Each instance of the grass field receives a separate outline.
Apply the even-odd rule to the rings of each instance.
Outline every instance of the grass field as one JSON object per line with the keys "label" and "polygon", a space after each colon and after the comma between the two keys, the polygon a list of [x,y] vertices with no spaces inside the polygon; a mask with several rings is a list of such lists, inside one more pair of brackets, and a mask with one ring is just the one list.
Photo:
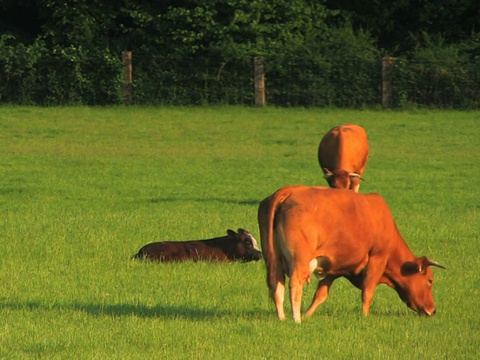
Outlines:
{"label": "grass field", "polygon": [[[480,112],[428,111],[399,112],[227,107],[209,108],[74,108],[0,107],[0,359],[427,359],[478,359],[480,355],[479,274],[480,222]],[[286,184],[325,185],[316,157],[318,143],[325,132],[334,125],[352,122],[365,126],[369,137],[371,153],[360,192],[380,192],[389,203],[401,232],[416,255],[425,255],[445,265],[448,270],[434,269],[437,314],[432,318],[420,317],[409,311],[391,288],[378,286],[369,317],[362,317],[360,292],[344,280],[337,280],[327,302],[299,326],[289,317],[281,323],[268,296],[263,262],[243,264],[150,264],[129,259],[143,245],[152,241],[208,238],[225,234],[227,228],[245,227],[258,237],[256,214],[258,202]],[[304,307],[311,301],[316,281],[305,288]]]}

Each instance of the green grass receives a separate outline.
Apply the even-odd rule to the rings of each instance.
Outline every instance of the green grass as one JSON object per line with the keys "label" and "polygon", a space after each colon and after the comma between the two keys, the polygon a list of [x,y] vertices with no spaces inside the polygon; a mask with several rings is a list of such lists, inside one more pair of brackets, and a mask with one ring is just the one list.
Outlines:
{"label": "green grass", "polygon": [[[399,112],[227,107],[193,108],[85,108],[0,107],[0,359],[54,358],[103,359],[314,359],[419,359],[423,358],[476,359],[480,356],[480,316],[477,309],[480,296],[479,257],[480,213],[480,112],[430,111]],[[129,260],[142,245],[152,241],[208,238],[223,235],[227,228],[245,227],[258,236],[256,214],[258,202],[285,184],[325,185],[316,157],[318,143],[325,132],[334,125],[353,122],[365,127],[369,137],[371,154],[360,192],[380,192],[390,205],[400,230],[416,255],[426,255],[447,266],[447,270],[435,269],[436,281],[434,292],[438,314],[431,318],[417,317],[406,308],[392,289],[379,285],[369,317],[361,316],[360,292],[343,279],[336,282],[326,303],[311,317],[296,325],[289,315],[284,323],[277,320],[273,303],[268,298],[263,263],[233,264],[151,264]],[[304,307],[311,301],[315,285],[305,287]]]}

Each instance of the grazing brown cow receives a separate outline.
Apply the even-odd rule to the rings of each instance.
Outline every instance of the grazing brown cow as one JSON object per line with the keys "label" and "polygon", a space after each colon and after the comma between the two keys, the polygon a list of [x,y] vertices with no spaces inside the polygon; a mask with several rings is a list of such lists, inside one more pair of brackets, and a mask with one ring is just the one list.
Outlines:
{"label": "grazing brown cow", "polygon": [[350,124],[337,126],[328,131],[321,140],[318,150],[318,158],[320,166],[324,172],[324,176],[330,187],[334,188],[349,189],[358,192],[360,185],[360,180],[363,180],[362,176],[366,166],[369,153],[369,147],[366,132],[361,126]]}
{"label": "grazing brown cow", "polygon": [[179,241],[172,241],[156,242],[144,245],[134,257],[135,258],[153,260],[163,262],[175,261],[179,262],[188,260],[195,261],[218,261],[223,262],[240,261],[244,262],[257,261],[262,258],[262,253],[258,247],[256,239],[246,230],[242,229],[238,229],[238,233],[229,229],[226,236],[203,240]]}
{"label": "grazing brown cow", "polygon": [[318,278],[319,283],[312,302],[304,315],[311,316],[316,308],[327,299],[329,288],[337,277],[345,277],[354,285],[362,290],[362,307],[364,315],[368,315],[376,286],[381,283],[386,284],[395,289],[401,299],[410,308],[420,314],[432,315],[436,312],[432,291],[434,278],[430,266],[445,267],[425,257],[415,257],[400,234],[391,213],[382,197],[377,194],[361,194],[348,190],[301,186],[286,186],[262,201],[258,211],[258,217],[263,253],[267,271],[267,283],[276,307],[278,318],[283,320],[285,316],[283,305],[284,301],[285,275],[290,276],[290,295],[293,317],[296,322],[302,321],[300,311],[303,286],[314,272]]}

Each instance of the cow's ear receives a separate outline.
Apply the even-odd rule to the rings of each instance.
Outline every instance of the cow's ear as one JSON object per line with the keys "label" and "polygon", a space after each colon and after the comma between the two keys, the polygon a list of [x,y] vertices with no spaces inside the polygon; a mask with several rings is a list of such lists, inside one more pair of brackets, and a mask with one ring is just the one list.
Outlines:
{"label": "cow's ear", "polygon": [[229,237],[234,239],[236,235],[235,231],[231,230],[232,229],[227,229],[227,233]]}
{"label": "cow's ear", "polygon": [[423,273],[427,267],[431,266],[435,266],[439,267],[443,269],[447,269],[444,266],[423,256],[424,257],[417,258],[416,261],[412,262],[407,262],[402,265],[401,270],[402,275],[411,275],[417,273]]}
{"label": "cow's ear", "polygon": [[404,275],[412,275],[421,271],[420,267],[422,266],[416,262],[405,262],[401,267],[401,274]]}

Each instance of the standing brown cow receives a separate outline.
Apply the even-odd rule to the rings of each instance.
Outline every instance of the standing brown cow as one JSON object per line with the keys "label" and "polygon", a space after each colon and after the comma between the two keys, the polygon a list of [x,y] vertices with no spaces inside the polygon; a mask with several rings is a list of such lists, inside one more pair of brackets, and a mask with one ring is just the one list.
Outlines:
{"label": "standing brown cow", "polygon": [[369,153],[369,147],[366,133],[364,129],[360,126],[352,124],[340,125],[333,128],[326,133],[319,144],[318,153],[318,158],[320,166],[324,172],[324,176],[330,187],[334,188],[349,189],[358,192],[360,185],[360,181],[366,166]]}
{"label": "standing brown cow", "polygon": [[310,316],[320,304],[327,299],[329,288],[337,277],[345,277],[355,286],[362,290],[362,307],[364,315],[368,315],[376,286],[382,283],[394,288],[401,299],[410,308],[420,314],[433,315],[436,311],[432,291],[434,277],[430,266],[445,267],[425,257],[416,257],[409,248],[397,228],[391,213],[382,197],[377,194],[361,194],[348,190],[301,186],[286,186],[262,201],[259,207],[258,216],[263,255],[266,263],[268,286],[276,307],[278,318],[283,320],[285,316],[283,305],[284,301],[285,277],[290,277],[290,299],[293,317],[296,322],[301,322],[300,311],[303,287],[313,272],[320,280],[312,302],[305,315]]}

